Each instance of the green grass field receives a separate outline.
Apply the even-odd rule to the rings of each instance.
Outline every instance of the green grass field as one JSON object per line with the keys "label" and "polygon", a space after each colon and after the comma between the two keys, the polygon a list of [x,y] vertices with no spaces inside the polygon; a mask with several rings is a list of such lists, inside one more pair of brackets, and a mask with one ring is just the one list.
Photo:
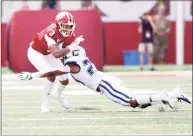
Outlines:
{"label": "green grass field", "polygon": [[[72,108],[68,110],[63,109],[59,103],[55,100],[52,100],[52,113],[40,113],[41,97],[43,91],[42,86],[43,81],[40,79],[32,81],[18,81],[8,76],[3,76],[2,81],[2,134],[5,135],[49,135],[93,135],[109,135],[113,136],[124,135],[134,135],[141,134],[146,135],[151,134],[166,135],[170,134],[188,135],[192,135],[192,104],[179,103],[180,110],[173,110],[164,105],[158,105],[145,109],[134,109],[117,104],[108,99],[103,95],[97,94],[91,90],[72,80],[64,92],[64,93]],[[184,89],[184,91],[188,96],[192,97],[192,76],[148,76],[148,73],[146,76],[142,77],[129,76],[120,78],[130,90],[140,94],[149,94],[158,92],[166,87],[169,91],[177,85],[181,85]],[[160,113],[158,109],[160,106],[164,106],[165,111]],[[126,76],[129,73],[125,73]]]}

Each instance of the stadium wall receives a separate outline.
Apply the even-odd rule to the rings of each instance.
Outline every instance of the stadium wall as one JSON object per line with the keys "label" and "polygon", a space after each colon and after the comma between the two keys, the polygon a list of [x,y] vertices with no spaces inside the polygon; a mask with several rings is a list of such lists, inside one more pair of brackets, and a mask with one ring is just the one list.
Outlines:
{"label": "stadium wall", "polygon": [[2,29],[1,34],[1,66],[7,66],[7,46],[6,41],[7,43],[6,39],[7,41],[6,28],[6,23],[2,23],[1,26],[1,31]]}
{"label": "stadium wall", "polygon": [[[9,51],[8,58],[9,64],[12,70],[16,72],[27,71],[32,71],[30,72],[36,71],[36,70],[29,61],[27,57],[27,50],[31,41],[32,41],[35,34],[35,33],[39,32],[50,24],[53,20],[58,12],[59,11],[53,10],[43,10],[39,11],[19,11],[15,12],[10,23],[9,32]],[[74,17],[76,21],[76,28],[75,32],[77,37],[81,35],[83,35],[85,39],[85,41],[80,45],[84,47],[85,47],[88,56],[90,56],[90,60],[92,60],[96,65],[96,67],[101,70],[104,64],[104,49],[102,31],[102,24],[99,13],[95,10],[94,9],[90,10],[82,10],[70,11]]]}
{"label": "stadium wall", "polygon": [[[124,23],[118,22],[113,23],[111,22],[107,22],[105,23],[104,24],[105,31],[106,47],[106,65],[122,65],[123,63],[123,50],[136,50],[138,49],[138,45],[140,41],[140,35],[137,30],[138,26],[138,22],[122,22]],[[186,21],[185,24],[185,39],[184,56],[185,64],[192,64],[192,21]],[[176,58],[175,53],[176,55],[176,39],[175,41],[176,33],[176,28],[175,24],[177,24],[173,21],[171,21],[171,31],[169,35],[169,39],[168,48],[166,54],[166,59],[165,57],[166,62],[173,64],[175,64]]]}

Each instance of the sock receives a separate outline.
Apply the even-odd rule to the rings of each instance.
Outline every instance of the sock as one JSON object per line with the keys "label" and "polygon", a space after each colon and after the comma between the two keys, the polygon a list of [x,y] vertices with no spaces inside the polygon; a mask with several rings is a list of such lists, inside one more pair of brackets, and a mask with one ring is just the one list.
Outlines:
{"label": "sock", "polygon": [[170,92],[167,93],[171,100],[172,99],[177,99],[177,97],[174,93]]}
{"label": "sock", "polygon": [[174,98],[177,98],[171,93],[167,93],[165,91],[161,92],[162,93],[152,95],[151,98],[152,102],[154,102],[158,103],[163,101],[164,100],[169,101]]}
{"label": "sock", "polygon": [[[55,95],[55,99],[59,101],[62,105],[62,107],[66,108],[67,109],[71,108],[70,107],[70,106],[64,95],[62,95],[62,93],[66,87],[66,85],[63,85],[58,81],[55,86],[54,91],[54,93],[57,95]],[[52,95],[53,96],[54,98],[54,95]]]}
{"label": "sock", "polygon": [[54,84],[54,82],[50,82],[49,80],[46,80],[44,84],[44,88],[43,97],[43,105],[49,106],[50,104],[51,98],[50,94]]}
{"label": "sock", "polygon": [[153,94],[155,95],[151,95],[151,98],[152,102],[157,102],[162,101],[161,96],[160,98],[160,94]]}
{"label": "sock", "polygon": [[135,98],[138,104],[141,105],[150,104],[151,103],[150,98],[150,96],[146,95],[139,95],[135,96]]}
{"label": "sock", "polygon": [[56,97],[55,95],[56,99],[60,100],[59,99],[61,98],[62,94],[62,93],[66,87],[66,85],[63,85],[58,81],[55,86],[54,89],[54,93],[56,93]]}

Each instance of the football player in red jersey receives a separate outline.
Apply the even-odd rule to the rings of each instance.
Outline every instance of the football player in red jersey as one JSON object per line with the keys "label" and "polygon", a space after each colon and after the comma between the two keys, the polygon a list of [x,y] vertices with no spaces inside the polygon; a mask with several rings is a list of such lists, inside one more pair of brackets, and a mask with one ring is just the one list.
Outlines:
{"label": "football player in red jersey", "polygon": [[[70,107],[68,103],[65,99],[63,95],[61,95],[64,89],[69,82],[68,79],[68,75],[66,74],[61,75],[57,76],[57,72],[59,72],[56,70],[65,69],[69,72],[70,68],[66,66],[64,66],[60,59],[60,57],[62,57],[68,54],[72,50],[76,49],[80,42],[84,40],[81,36],[75,39],[74,31],[75,29],[75,22],[72,15],[68,12],[61,12],[56,15],[55,20],[53,23],[43,30],[35,35],[33,40],[30,44],[27,55],[29,60],[32,64],[38,71],[45,70],[54,69],[56,72],[52,77],[48,77],[44,85],[44,90],[42,106],[41,105],[42,112],[47,112],[51,111],[50,108],[50,101],[51,97],[50,94],[54,84],[56,77],[59,82],[57,82],[54,89],[56,89],[57,93],[57,98],[64,108],[68,108]],[[49,70],[48,73],[49,75]]]}

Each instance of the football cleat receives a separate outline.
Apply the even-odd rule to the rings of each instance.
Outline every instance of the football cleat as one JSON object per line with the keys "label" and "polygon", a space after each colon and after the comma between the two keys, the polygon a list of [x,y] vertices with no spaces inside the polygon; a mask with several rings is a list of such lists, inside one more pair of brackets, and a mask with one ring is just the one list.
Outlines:
{"label": "football cleat", "polygon": [[192,103],[192,100],[184,94],[181,87],[179,86],[178,86],[175,88],[174,89],[172,92],[176,97],[179,101],[181,100],[190,104]]}
{"label": "football cleat", "polygon": [[41,111],[44,112],[51,112],[51,110],[48,105],[46,105],[42,103],[41,107]]}
{"label": "football cleat", "polygon": [[53,91],[52,94],[52,98],[53,98],[59,102],[60,102],[63,108],[68,109],[70,108],[70,105],[62,94],[62,93],[57,92],[59,91]]}
{"label": "football cleat", "polygon": [[63,108],[68,109],[70,108],[70,106],[66,99],[62,96],[61,96],[59,101],[60,101],[61,104]]}

